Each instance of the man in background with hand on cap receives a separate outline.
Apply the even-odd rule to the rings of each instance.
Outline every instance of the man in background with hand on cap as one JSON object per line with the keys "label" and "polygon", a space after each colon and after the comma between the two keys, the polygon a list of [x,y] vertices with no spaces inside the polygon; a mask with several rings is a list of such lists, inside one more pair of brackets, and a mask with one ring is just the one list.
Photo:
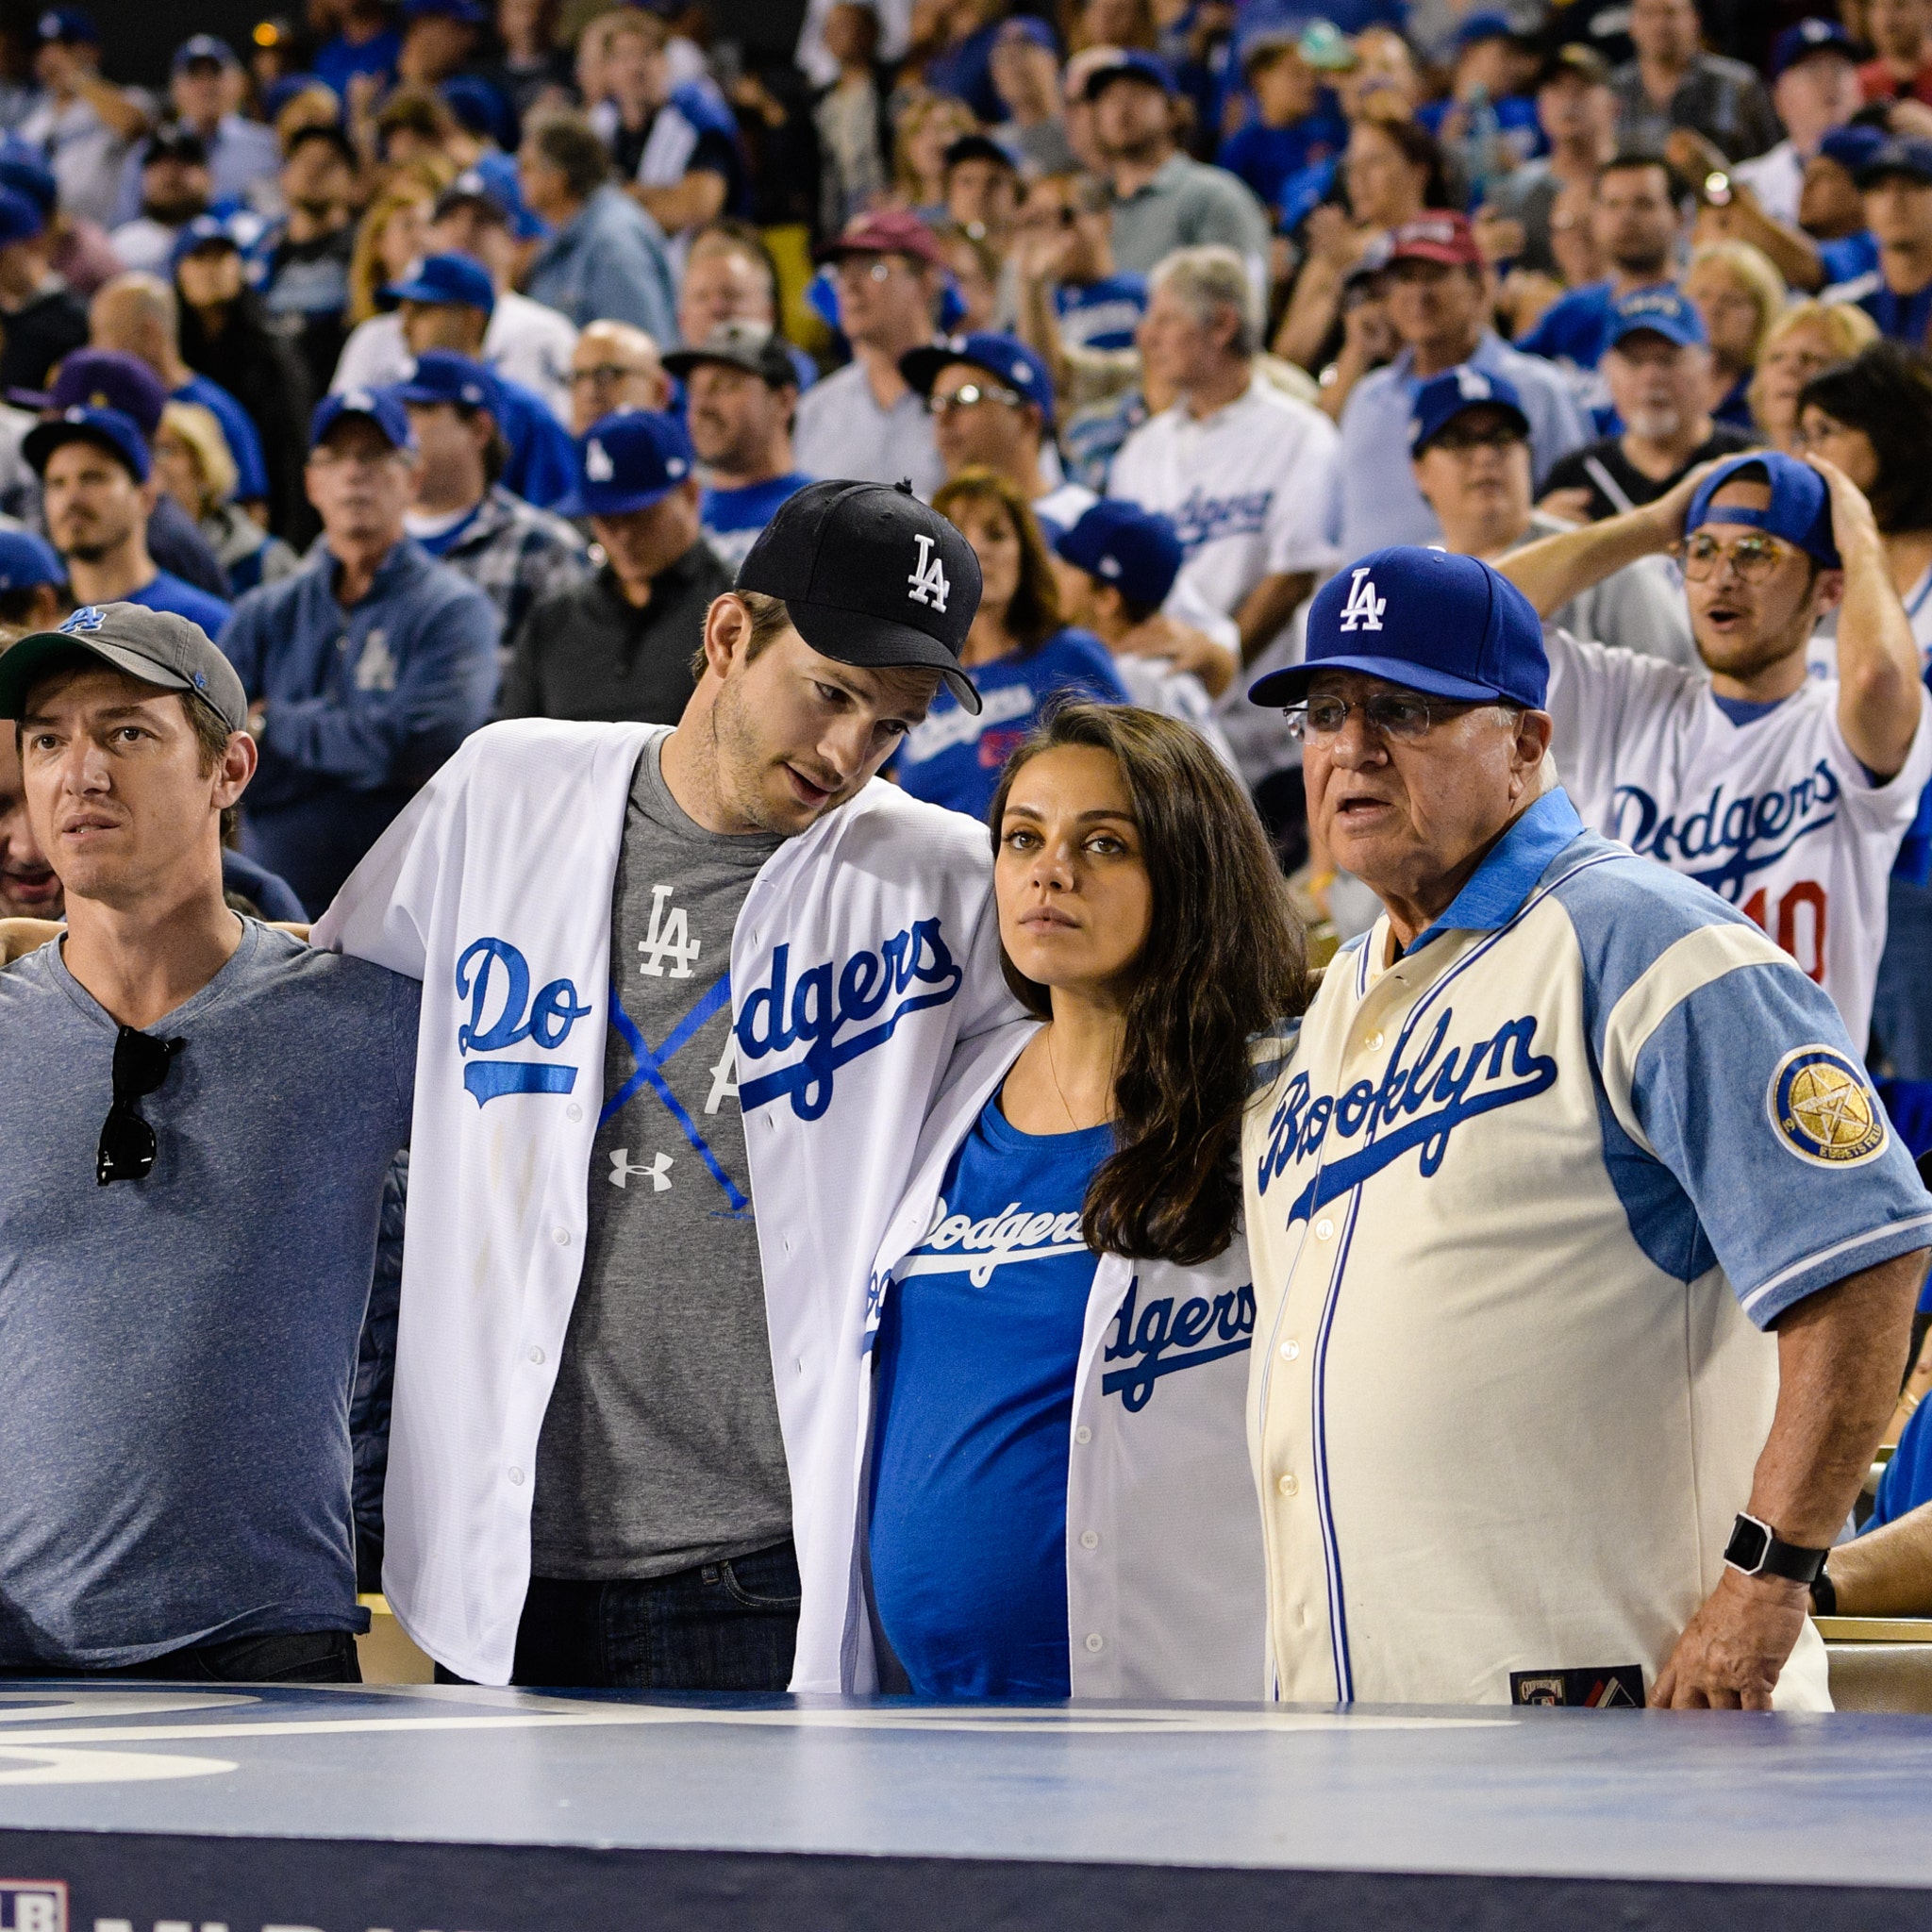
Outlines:
{"label": "man in background with hand on cap", "polygon": [[20,747],[30,825],[65,894],[66,934],[0,972],[0,1014],[11,1075],[0,1092],[8,1158],[0,1184],[0,1267],[8,1282],[8,1347],[0,1366],[0,1674],[355,1682],[359,1629],[350,1524],[351,1460],[345,1407],[373,1268],[382,1176],[408,1131],[419,990],[410,980],[302,945],[224,905],[222,828],[257,768],[241,682],[202,629],[179,616],[120,602],[84,608],[0,655],[0,718]]}
{"label": "man in background with hand on cap", "polygon": [[37,425],[23,441],[23,453],[42,482],[43,514],[51,540],[67,561],[75,599],[83,603],[132,602],[182,615],[212,633],[219,631],[230,613],[228,604],[159,569],[153,563],[145,540],[146,525],[159,492],[147,442],[133,420],[117,409],[77,406]]}
{"label": "man in background with hand on cap", "polygon": [[1708,408],[1712,359],[1701,313],[1676,288],[1658,287],[1624,295],[1613,307],[1600,369],[1620,426],[1617,432],[1574,451],[1549,470],[1543,479],[1541,508],[1569,521],[1607,518],[1660,498],[1695,467],[1752,446],[1750,433],[1713,420]]}
{"label": "man in background with hand on cap", "polygon": [[708,332],[701,342],[665,357],[663,366],[687,386],[686,422],[693,450],[706,474],[699,515],[706,541],[734,570],[780,506],[812,479],[794,461],[791,430],[799,394],[799,378],[784,341],[763,324],[728,320]]}
{"label": "man in background with hand on cap", "polygon": [[485,593],[407,537],[404,521],[420,460],[404,406],[391,394],[359,391],[327,398],[315,410],[306,477],[308,495],[323,523],[323,538],[296,574],[246,593],[219,640],[250,695],[249,727],[260,748],[260,767],[243,828],[243,850],[291,885],[312,914],[318,914],[375,839],[458,743],[489,717],[498,680],[499,616]]}
{"label": "man in background with hand on cap", "polygon": [[[1499,566],[1544,611],[1642,556],[1677,549],[1692,632],[1708,676],[1556,632],[1549,642],[1556,758],[1586,824],[1710,888],[1755,921],[1831,996],[1862,1057],[1887,923],[1887,878],[1932,769],[1932,700],[1920,681],[1921,659],[1867,500],[1834,465],[1757,451],[1732,458],[1646,508],[1517,550]],[[1837,677],[1807,676],[1807,648],[1823,616],[1837,610]]]}
{"label": "man in background with hand on cap", "polygon": [[1440,533],[1409,469],[1407,425],[1421,383],[1452,368],[1466,366],[1511,383],[1531,426],[1532,465],[1538,477],[1587,440],[1587,426],[1565,381],[1549,363],[1507,345],[1491,327],[1490,274],[1466,216],[1451,210],[1431,210],[1393,230],[1386,275],[1388,317],[1402,348],[1394,362],[1363,377],[1347,398],[1341,419],[1341,552],[1351,556],[1382,544],[1432,542]]}
{"label": "man in background with hand on cap", "polygon": [[413,374],[392,391],[406,408],[420,455],[414,496],[405,518],[406,533],[430,554],[468,577],[497,605],[505,639],[513,638],[533,603],[578,583],[590,570],[583,540],[566,520],[523,500],[501,482],[509,459],[501,381],[481,361],[434,349],[417,358]]}
{"label": "man in background with hand on cap", "polygon": [[1287,1024],[1244,1135],[1245,1209],[1258,1313],[1249,1388],[1277,1694],[1286,1701],[1828,1708],[1825,1660],[1806,1591],[1850,1509],[1899,1388],[1932,1208],[1827,997],[1769,938],[1709,893],[1587,830],[1551,766],[1543,630],[1530,603],[1487,563],[1397,547],[1346,564],[1311,602],[1305,664],[1260,680],[1255,702],[1295,707],[1312,825],[1338,861],[1375,891],[1383,915],[1332,961],[1305,1017]]}
{"label": "man in background with hand on cap", "polygon": [[[830,480],[784,504],[703,623],[697,686],[675,729],[525,721],[478,733],[368,857],[315,935],[424,979],[422,1102],[416,1114],[386,1519],[385,1592],[411,1636],[450,1672],[490,1683],[778,1691],[791,1674],[802,1572],[840,1602],[850,1522],[828,1522],[824,1498],[848,1493],[871,1267],[949,1056],[1013,1010],[1000,980],[985,830],[874,778],[945,682],[969,709],[980,701],[958,664],[981,587],[974,553],[956,526],[901,490]],[[503,1163],[539,1177],[527,1191],[502,1189]]]}
{"label": "man in background with hand on cap", "polygon": [[[213,34],[196,33],[176,47],[171,63],[169,102],[175,123],[200,139],[208,174],[211,202],[240,204],[271,214],[276,202],[275,179],[282,159],[273,127],[236,112],[235,102],[242,79],[240,64],[230,44]],[[123,168],[115,214],[117,223],[131,220],[142,203],[142,185],[133,157]]]}
{"label": "man in background with hand on cap", "polygon": [[58,183],[60,204],[72,213],[106,227],[112,220],[122,169],[130,145],[145,132],[151,116],[142,95],[109,83],[99,72],[99,30],[91,15],[78,8],[54,6],[40,11],[33,24],[35,77],[46,92],[17,129],[20,139],[46,157]]}
{"label": "man in background with hand on cap", "polygon": [[562,514],[587,520],[604,558],[591,575],[535,604],[513,638],[497,712],[499,717],[547,717],[672,724],[686,712],[696,675],[691,654],[711,603],[732,586],[732,573],[704,541],[700,524],[700,490],[694,451],[681,422],[666,412],[635,410],[614,413],[594,425],[576,445],[577,487],[558,507]]}

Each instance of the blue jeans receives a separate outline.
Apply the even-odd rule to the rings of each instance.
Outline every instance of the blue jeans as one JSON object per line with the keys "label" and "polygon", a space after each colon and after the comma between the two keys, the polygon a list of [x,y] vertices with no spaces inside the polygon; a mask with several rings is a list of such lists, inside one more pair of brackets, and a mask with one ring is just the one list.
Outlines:
{"label": "blue jeans", "polygon": [[792,1671],[801,1589],[794,1549],[791,1541],[658,1579],[592,1581],[532,1578],[518,1630],[512,1682],[526,1687],[783,1692]]}

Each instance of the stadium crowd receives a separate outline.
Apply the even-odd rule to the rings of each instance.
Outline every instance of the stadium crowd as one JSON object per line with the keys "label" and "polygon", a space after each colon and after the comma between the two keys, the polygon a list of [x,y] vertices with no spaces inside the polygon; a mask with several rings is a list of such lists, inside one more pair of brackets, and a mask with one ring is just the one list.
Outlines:
{"label": "stadium crowd", "polygon": [[[1554,0],[811,0],[791,61],[748,62],[693,0],[314,0],[236,46],[197,32],[150,87],[107,78],[94,19],[54,6],[0,52],[0,1016],[14,1077],[0,1107],[0,1673],[354,1676],[355,1588],[390,1591],[443,1668],[517,1683],[910,1689],[939,1695],[1260,1693],[1263,1621],[1283,1695],[1307,1687],[1289,1655],[1297,1476],[1261,1474],[1291,1431],[1242,1407],[1251,1374],[1299,1363],[1297,1270],[1241,1236],[1245,1057],[1389,938],[1391,979],[1464,897],[1403,899],[1336,772],[1404,768],[1417,824],[1464,807],[1424,753],[1478,704],[1514,719],[1495,839],[1553,859],[1573,835],[1619,841],[1730,915],[1733,1016],[1685,1007],[1675,1112],[1613,1053],[1615,1019],[1662,982],[1588,961],[1602,1128],[1630,1240],[1676,1281],[1800,1278],[1812,1250],[1729,1228],[1719,1196],[1780,1187],[1774,1168],[1671,1149],[1728,1137],[1715,1038],[1809,1024],[1838,1096],[1809,1166],[1865,1192],[1896,1243],[1803,1280],[1808,1296],[1932,1248],[1905,1154],[1932,1147],[1932,0],[1574,8]],[[987,995],[1050,1025],[978,1084],[974,1112],[899,1120],[913,1227],[865,1332],[870,1413],[824,1448],[785,1382],[791,1241],[738,1113],[757,1000],[779,1046],[868,998],[869,976],[731,984],[785,840],[811,846],[827,906],[904,891],[889,812],[873,860],[805,830],[875,772],[1021,868],[1076,823],[1092,955],[1069,979],[1003,896]],[[544,827],[580,856],[600,824],[610,1011],[599,1094],[570,1100],[591,1180],[537,1263],[572,1270],[554,1336],[511,1307],[479,1354],[455,1266],[469,1141],[425,1124],[447,938],[465,1053],[556,1044],[606,1000],[511,943],[495,859]],[[1825,1612],[1932,1615],[1932,1345],[1872,1333],[1889,1469],[1875,1494],[1832,1503],[1810,1602]],[[794,773],[796,821],[730,801],[813,705],[873,732],[848,771]],[[1166,1489],[1068,1467],[1092,1433],[1090,1381],[1163,1416]],[[630,725],[613,837],[588,788],[543,790],[544,722]],[[1406,675],[1408,597],[1454,625],[1475,586],[1493,615],[1481,673]],[[1273,1089],[1261,1182],[1346,1125],[1357,1089],[1306,1120]],[[1538,1695],[1477,1664],[1385,1680],[1420,1700]],[[868,967],[898,984],[975,970],[912,925]],[[843,655],[908,595],[941,656]],[[1052,1297],[945,1261],[1047,1242]],[[555,1186],[541,1139],[489,1154],[495,1188]],[[1643,1659],[1631,1702],[1702,1667],[1670,1630]],[[1761,939],[1803,986],[1759,1010],[1741,989]],[[1101,995],[1129,982],[1216,990],[1183,1012]],[[486,1494],[426,1439],[448,1431],[511,1487]],[[1226,1364],[1154,1389],[1218,1321]],[[792,1549],[843,1511],[832,1583]],[[1786,1376],[1821,1370],[1769,1289]],[[1077,1554],[1122,1546],[1105,1613]],[[430,1399],[445,1345],[481,1403]],[[1253,1574],[1196,1603],[1162,1569],[1222,1578]],[[1630,1191],[1647,1160],[1691,1206]],[[430,846],[474,894],[438,897]],[[967,874],[935,832],[935,878]]]}

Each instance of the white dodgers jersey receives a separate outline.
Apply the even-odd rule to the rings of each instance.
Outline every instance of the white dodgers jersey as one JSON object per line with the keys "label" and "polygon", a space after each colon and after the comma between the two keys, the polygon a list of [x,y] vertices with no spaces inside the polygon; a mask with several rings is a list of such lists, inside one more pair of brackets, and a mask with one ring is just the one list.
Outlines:
{"label": "white dodgers jersey", "polygon": [[1700,674],[1557,632],[1548,636],[1553,753],[1566,788],[1588,825],[1712,889],[1757,923],[1833,998],[1861,1056],[1867,1041],[1877,967],[1887,933],[1887,879],[1932,769],[1932,700],[1920,691],[1921,720],[1902,772],[1874,786],[1845,742],[1838,724],[1839,685],[1813,677],[1790,698],[1745,723],[1732,722]]}
{"label": "white dodgers jersey", "polygon": [[[1243,1150],[1246,1215],[1257,1310],[1249,1394],[1250,1447],[1262,1504],[1276,1694],[1291,1702],[1639,1704],[1723,1569],[1723,1551],[1774,1413],[1779,1363],[1770,1323],[1803,1296],[1932,1240],[1932,1208],[1827,999],[1756,926],[1705,892],[1584,830],[1565,794],[1551,791],[1518,819],[1439,922],[1394,961],[1387,918],[1339,955],[1248,1117]],[[1826,1706],[1824,1646],[1808,1624],[1777,1689],[1782,1707]]]}

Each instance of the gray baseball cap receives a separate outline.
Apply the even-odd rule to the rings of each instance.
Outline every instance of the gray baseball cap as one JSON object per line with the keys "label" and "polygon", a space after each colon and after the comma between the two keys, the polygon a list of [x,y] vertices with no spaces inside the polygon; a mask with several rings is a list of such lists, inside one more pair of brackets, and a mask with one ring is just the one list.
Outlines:
{"label": "gray baseball cap", "polygon": [[228,660],[199,626],[184,617],[127,602],[77,608],[56,630],[32,633],[0,653],[0,718],[19,720],[23,715],[29,689],[47,663],[78,651],[94,657],[110,667],[162,689],[196,691],[237,732],[247,728],[248,702],[242,681]]}

